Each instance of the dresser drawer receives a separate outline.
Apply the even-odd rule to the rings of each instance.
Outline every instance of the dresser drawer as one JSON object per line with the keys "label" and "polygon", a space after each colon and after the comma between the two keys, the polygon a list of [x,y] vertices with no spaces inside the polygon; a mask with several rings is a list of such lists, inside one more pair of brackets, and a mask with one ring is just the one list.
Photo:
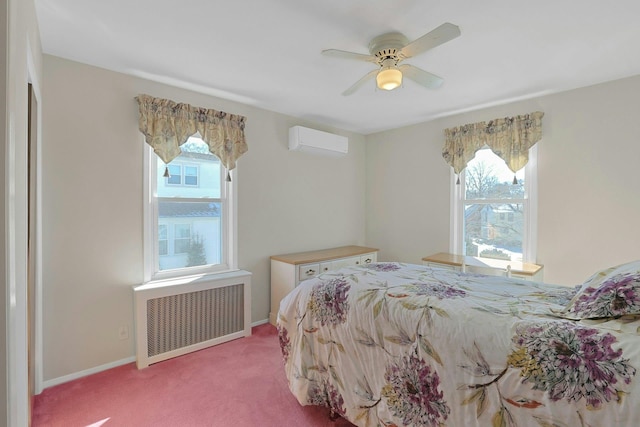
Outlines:
{"label": "dresser drawer", "polygon": [[348,257],[350,258],[345,258],[332,261],[331,264],[331,269],[334,270],[350,266],[360,265],[360,257]]}
{"label": "dresser drawer", "polygon": [[329,261],[321,262],[320,267],[321,272],[326,272],[332,270],[336,270],[344,267],[356,265],[360,263],[359,257],[351,257],[347,258],[343,258]]}
{"label": "dresser drawer", "polygon": [[325,272],[338,269],[349,266],[364,265],[369,264],[376,261],[377,257],[377,253],[371,253],[360,256],[337,259],[320,263],[320,271],[324,273]]}
{"label": "dresser drawer", "polygon": [[320,264],[315,263],[313,264],[303,264],[298,266],[298,283],[304,280],[314,277],[320,273]]}
{"label": "dresser drawer", "polygon": [[377,261],[377,253],[369,253],[371,254],[366,254],[361,256],[360,259],[360,264],[363,265],[369,264]]}

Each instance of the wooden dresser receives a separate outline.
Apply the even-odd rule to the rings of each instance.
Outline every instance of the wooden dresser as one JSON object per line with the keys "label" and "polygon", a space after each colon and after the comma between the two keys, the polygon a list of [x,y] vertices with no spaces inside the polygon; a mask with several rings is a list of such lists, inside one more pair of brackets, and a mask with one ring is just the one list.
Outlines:
{"label": "wooden dresser", "polygon": [[377,249],[359,246],[344,246],[341,247],[312,251],[271,256],[271,309],[269,317],[270,323],[276,325],[276,319],[279,309],[280,301],[302,281],[327,271],[349,266],[366,264],[377,261]]}

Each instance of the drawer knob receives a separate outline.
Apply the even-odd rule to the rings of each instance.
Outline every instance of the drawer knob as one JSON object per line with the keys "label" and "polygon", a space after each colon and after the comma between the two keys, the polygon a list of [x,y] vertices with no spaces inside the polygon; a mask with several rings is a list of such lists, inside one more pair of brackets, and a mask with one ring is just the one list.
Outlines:
{"label": "drawer knob", "polygon": [[361,263],[358,261],[356,261],[356,265],[359,265]]}
{"label": "drawer knob", "polygon": [[367,264],[372,262],[372,259],[371,258],[367,258],[366,260],[365,258],[365,263],[367,263]]}
{"label": "drawer knob", "polygon": [[307,275],[311,275],[315,274],[315,270],[311,269],[307,270],[306,273]]}

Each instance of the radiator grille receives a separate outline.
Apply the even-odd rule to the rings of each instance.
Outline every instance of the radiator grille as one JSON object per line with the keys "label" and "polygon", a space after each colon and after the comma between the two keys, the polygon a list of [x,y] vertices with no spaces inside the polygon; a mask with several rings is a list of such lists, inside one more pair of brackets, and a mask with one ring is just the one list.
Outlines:
{"label": "radiator grille", "polygon": [[245,328],[244,321],[244,288],[243,284],[229,286],[186,293],[151,299],[147,301],[147,342],[148,358],[153,356],[241,331]]}

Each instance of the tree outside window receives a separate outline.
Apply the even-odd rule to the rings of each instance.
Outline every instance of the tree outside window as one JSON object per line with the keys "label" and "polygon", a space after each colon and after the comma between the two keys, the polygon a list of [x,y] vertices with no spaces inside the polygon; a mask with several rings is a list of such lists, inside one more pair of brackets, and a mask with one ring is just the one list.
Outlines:
{"label": "tree outside window", "polygon": [[477,152],[475,158],[469,162],[464,172],[464,189],[463,198],[464,212],[463,217],[464,249],[466,255],[522,261],[523,252],[524,212],[527,201],[525,197],[525,182],[524,169],[516,173],[518,183],[513,185],[513,173],[509,170],[504,162],[489,149],[482,149]]}

